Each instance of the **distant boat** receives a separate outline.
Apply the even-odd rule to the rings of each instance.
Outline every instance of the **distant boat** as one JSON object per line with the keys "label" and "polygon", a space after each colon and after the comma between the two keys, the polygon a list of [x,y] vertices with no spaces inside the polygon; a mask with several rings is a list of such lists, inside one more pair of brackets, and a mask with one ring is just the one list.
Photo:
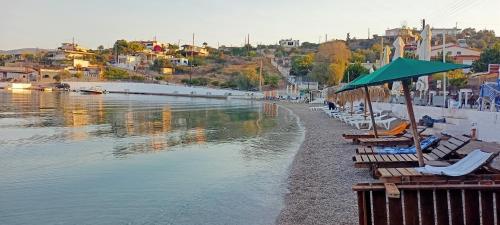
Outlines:
{"label": "distant boat", "polygon": [[80,92],[88,94],[104,94],[109,93],[106,90],[99,86],[94,86],[96,87],[91,87],[88,89],[81,89]]}

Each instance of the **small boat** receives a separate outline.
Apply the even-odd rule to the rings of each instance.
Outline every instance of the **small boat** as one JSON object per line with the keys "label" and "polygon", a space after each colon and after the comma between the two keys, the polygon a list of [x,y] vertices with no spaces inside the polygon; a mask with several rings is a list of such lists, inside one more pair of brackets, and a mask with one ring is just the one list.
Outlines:
{"label": "small boat", "polygon": [[104,94],[109,93],[106,90],[99,86],[94,86],[96,87],[91,87],[88,89],[81,89],[80,92],[88,94]]}

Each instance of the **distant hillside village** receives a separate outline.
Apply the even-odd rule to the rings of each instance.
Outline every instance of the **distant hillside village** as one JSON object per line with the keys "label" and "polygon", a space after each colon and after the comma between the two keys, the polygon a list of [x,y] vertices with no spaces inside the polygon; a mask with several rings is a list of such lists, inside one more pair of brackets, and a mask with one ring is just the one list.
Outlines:
{"label": "distant hillside village", "polygon": [[[168,83],[182,83],[187,85],[206,86],[247,90],[293,89],[302,91],[317,90],[352,80],[358,76],[380,67],[384,51],[388,52],[388,57],[392,57],[394,50],[393,44],[399,37],[404,43],[404,57],[415,58],[421,29],[404,27],[385,30],[384,35],[372,35],[363,40],[347,34],[345,40],[330,40],[326,37],[318,43],[304,42],[291,38],[279,40],[276,44],[251,46],[248,38],[243,46],[220,46],[214,48],[205,43],[199,46],[164,43],[156,40],[144,41],[117,40],[111,49],[100,46],[96,49],[87,49],[76,43],[63,43],[55,50],[29,49],[0,52],[0,81],[51,83],[65,81],[118,81]],[[500,62],[500,41],[493,31],[485,30],[476,31],[472,28],[462,29],[456,28],[432,28],[431,60],[442,60],[443,44],[443,34],[445,34],[445,43],[446,61],[472,65],[472,69],[451,73],[449,82],[455,87],[460,88],[470,85],[478,85],[485,81],[496,79]]]}

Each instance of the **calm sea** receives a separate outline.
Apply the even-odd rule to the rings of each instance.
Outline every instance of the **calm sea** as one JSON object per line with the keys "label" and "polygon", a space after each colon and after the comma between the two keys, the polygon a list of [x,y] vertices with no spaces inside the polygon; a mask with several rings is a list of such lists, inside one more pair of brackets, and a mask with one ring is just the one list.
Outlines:
{"label": "calm sea", "polygon": [[269,103],[247,101],[131,95],[83,95],[76,93],[51,93],[23,91],[13,92],[0,90],[0,224],[177,224],[273,224],[281,208],[286,185],[287,170],[303,137],[303,130],[298,124],[297,118],[285,109]]}

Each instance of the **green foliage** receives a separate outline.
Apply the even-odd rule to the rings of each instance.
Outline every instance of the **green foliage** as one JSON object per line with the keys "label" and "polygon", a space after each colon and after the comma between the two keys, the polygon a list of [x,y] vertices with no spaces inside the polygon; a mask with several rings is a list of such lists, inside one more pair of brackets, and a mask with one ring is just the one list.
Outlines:
{"label": "green foliage", "polygon": [[104,78],[108,79],[109,80],[117,80],[128,79],[129,77],[129,75],[127,71],[125,70],[109,67],[108,66],[104,72]]}
{"label": "green foliage", "polygon": [[75,78],[81,79],[83,77],[83,73],[82,72],[78,72],[73,75]]}
{"label": "green foliage", "polygon": [[315,63],[313,68],[311,72],[308,75],[311,79],[316,81],[320,83],[321,84],[326,84],[329,78],[330,74],[329,67],[329,63],[319,62],[320,63]]}
{"label": "green foliage", "polygon": [[162,73],[162,68],[173,68],[173,66],[169,60],[160,58],[154,60],[152,65],[150,66],[150,70],[157,71],[155,72]]}
{"label": "green foliage", "polygon": [[220,84],[220,82],[216,80],[213,81],[209,83],[213,86],[219,86]]}
{"label": "green foliage", "polygon": [[282,78],[278,75],[268,75],[264,77],[264,85],[268,85],[273,88],[277,88],[281,79]]}
{"label": "green foliage", "polygon": [[236,83],[237,87],[241,90],[249,90],[258,86],[258,82],[252,79],[248,76],[244,74],[241,73],[237,75],[236,79]]}
{"label": "green foliage", "polygon": [[500,64],[500,43],[496,43],[492,48],[489,48],[483,51],[480,56],[480,59],[474,62],[472,66],[474,72],[483,72],[488,70],[488,65],[491,64]]}
{"label": "green foliage", "polygon": [[209,79],[207,78],[201,77],[199,78],[195,78],[191,79],[191,81],[188,79],[182,79],[181,82],[189,85],[200,86],[207,86],[209,82]]}
{"label": "green foliage", "polygon": [[449,79],[449,81],[450,85],[457,88],[457,89],[462,88],[464,88],[467,84],[468,83],[468,79],[465,77],[458,77],[460,78],[455,78]]}
{"label": "green foliage", "polygon": [[350,64],[347,68],[344,74],[344,76],[342,80],[342,82],[346,83],[351,81],[355,79],[361,75],[370,73],[369,72],[369,70],[361,65],[361,63],[353,63],[355,64]]}
{"label": "green foliage", "polygon": [[145,77],[141,76],[134,75],[129,77],[131,78],[129,79],[136,81],[144,81],[145,79]]}
{"label": "green foliage", "polygon": [[473,28],[466,28],[459,34],[457,36],[458,39],[465,39],[469,47],[482,49],[491,48],[492,48],[497,40],[495,33],[493,30],[483,30],[477,31]]}
{"label": "green foliage", "polygon": [[194,56],[194,58],[189,57],[189,62],[191,66],[202,66],[206,64],[205,58],[204,57]]}
{"label": "green foliage", "polygon": [[118,54],[130,54],[143,51],[145,48],[145,46],[139,43],[135,42],[128,42],[125,40],[117,40],[114,45],[114,50],[118,52]]}
{"label": "green foliage", "polygon": [[317,49],[319,46],[319,44],[307,42],[303,42],[301,45],[301,48],[308,49]]}
{"label": "green foliage", "polygon": [[291,76],[292,75],[301,76],[306,76],[312,69],[314,60],[314,56],[311,52],[311,54],[292,57],[292,67],[290,71]]}

